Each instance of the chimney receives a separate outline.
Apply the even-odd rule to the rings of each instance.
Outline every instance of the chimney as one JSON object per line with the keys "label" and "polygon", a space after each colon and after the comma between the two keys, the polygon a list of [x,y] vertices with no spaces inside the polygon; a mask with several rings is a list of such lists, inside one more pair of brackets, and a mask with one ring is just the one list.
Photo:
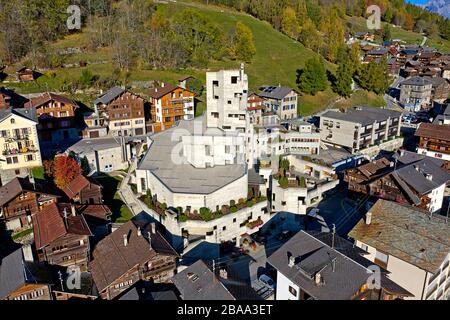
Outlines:
{"label": "chimney", "polygon": [[228,279],[228,274],[226,270],[225,269],[221,269],[220,272],[220,277],[224,279]]}
{"label": "chimney", "polygon": [[426,178],[427,180],[432,181],[433,175],[431,174],[426,174]]}
{"label": "chimney", "polygon": [[71,213],[74,218],[76,216],[76,212],[75,205],[73,204],[71,204]]}
{"label": "chimney", "polygon": [[295,264],[295,258],[294,256],[290,256],[289,259],[288,265],[291,269]]}
{"label": "chimney", "polygon": [[318,272],[317,272],[314,277],[314,280],[316,285],[320,285],[322,281],[321,274]]}
{"label": "chimney", "polygon": [[335,272],[336,264],[336,258],[332,259],[332,272]]}
{"label": "chimney", "polygon": [[123,237],[123,243],[125,247],[128,245],[128,239],[127,234],[124,234]]}
{"label": "chimney", "polygon": [[163,88],[165,87],[165,83],[163,81],[161,84],[162,89]]}
{"label": "chimney", "polygon": [[370,225],[371,223],[372,214],[370,211],[366,213],[365,221],[366,225]]}
{"label": "chimney", "polygon": [[404,149],[400,149],[400,156],[404,156],[405,152],[405,150]]}
{"label": "chimney", "polygon": [[152,249],[151,240],[151,233],[150,232],[146,233],[148,234],[148,243],[149,241],[150,251]]}
{"label": "chimney", "polygon": [[64,208],[63,211],[64,218],[64,222],[67,228],[68,225],[67,220],[68,215],[67,210],[67,209],[68,208]]}
{"label": "chimney", "polygon": [[158,92],[158,88],[155,88],[155,92]]}
{"label": "chimney", "polygon": [[157,233],[156,232],[156,225],[153,221],[151,224],[150,222],[151,232],[153,234]]}
{"label": "chimney", "polygon": [[141,229],[139,226],[137,230],[137,235],[140,237],[142,234]]}

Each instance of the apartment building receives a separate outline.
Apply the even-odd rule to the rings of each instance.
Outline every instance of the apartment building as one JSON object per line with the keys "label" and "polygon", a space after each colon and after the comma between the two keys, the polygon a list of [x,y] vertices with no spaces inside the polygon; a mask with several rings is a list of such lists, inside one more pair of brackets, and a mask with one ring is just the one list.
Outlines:
{"label": "apartment building", "polygon": [[325,112],[320,118],[320,129],[322,142],[338,146],[345,147],[353,153],[395,138],[400,135],[401,113],[397,111],[377,108],[363,107],[355,107],[357,108],[343,110],[345,112],[329,111]]}
{"label": "apartment building", "polygon": [[246,133],[246,119],[248,99],[248,78],[244,71],[244,67],[242,63],[240,70],[223,70],[216,72],[206,72],[207,106],[207,126],[230,131],[238,131],[242,133]]}
{"label": "apartment building", "polygon": [[416,131],[415,136],[419,138],[419,144],[417,149],[417,153],[445,160],[450,161],[450,124],[439,124],[421,123]]}
{"label": "apartment building", "polygon": [[185,88],[167,83],[162,83],[161,86],[150,89],[148,93],[151,105],[151,118],[154,123],[159,125],[155,131],[159,131],[170,128],[177,122],[181,120],[192,120],[195,115],[195,93]]}
{"label": "apartment building", "polygon": [[98,125],[106,126],[110,134],[114,136],[129,136],[142,135],[146,133],[146,124],[145,107],[146,101],[141,97],[131,92],[120,87],[114,87],[94,101],[95,115],[98,116]]}
{"label": "apartment building", "polygon": [[366,252],[364,256],[389,272],[389,278],[413,294],[409,299],[420,300],[448,300],[450,296],[450,229],[443,216],[431,215],[427,211],[380,199],[375,204],[361,221],[350,231],[349,236],[354,239],[357,246]]}
{"label": "apartment building", "polygon": [[0,178],[3,185],[9,182],[15,177],[23,177],[29,174],[29,170],[42,165],[42,161],[41,157],[37,126],[38,126],[38,120],[35,108],[9,108],[0,111],[0,148],[1,152],[0,163]]}
{"label": "apartment building", "polygon": [[281,120],[293,119],[297,117],[298,99],[298,95],[292,88],[280,86],[262,86],[258,95],[258,96],[264,99],[263,105],[264,105],[267,111],[271,111],[275,113],[279,116]]}
{"label": "apartment building", "polygon": [[79,108],[78,104],[73,100],[63,96],[52,93],[45,93],[24,103],[24,108],[36,110],[36,114],[39,121],[38,129],[40,141],[43,143],[51,145],[54,143],[60,143],[64,140],[69,139],[77,139],[79,135],[75,115],[76,110]]}
{"label": "apartment building", "polygon": [[400,83],[400,103],[408,109],[412,111],[417,111],[422,108],[426,107],[431,104],[433,82],[426,77],[415,76],[408,79]]}

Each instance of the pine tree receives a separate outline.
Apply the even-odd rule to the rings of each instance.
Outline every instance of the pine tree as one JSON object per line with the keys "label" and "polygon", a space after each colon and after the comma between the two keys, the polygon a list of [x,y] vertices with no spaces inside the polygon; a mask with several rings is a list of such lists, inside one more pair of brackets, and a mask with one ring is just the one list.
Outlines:
{"label": "pine tree", "polygon": [[317,92],[325,90],[327,87],[327,77],[325,68],[321,59],[319,58],[312,58],[307,61],[303,70],[302,70],[298,79],[298,86],[301,91],[308,94],[315,95]]}
{"label": "pine tree", "polygon": [[346,60],[339,64],[335,77],[333,84],[333,91],[341,96],[345,97],[349,97],[352,91],[351,89],[352,81],[352,65],[351,67],[350,62],[347,58]]}

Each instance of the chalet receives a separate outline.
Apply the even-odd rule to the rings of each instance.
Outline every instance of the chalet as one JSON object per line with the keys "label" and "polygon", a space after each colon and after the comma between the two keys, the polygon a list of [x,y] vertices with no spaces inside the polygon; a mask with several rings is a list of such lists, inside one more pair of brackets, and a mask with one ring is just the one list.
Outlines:
{"label": "chalet", "polygon": [[76,203],[83,204],[103,204],[102,191],[102,186],[81,175],[79,175],[66,186],[63,190],[67,197],[72,201]]}
{"label": "chalet", "polygon": [[33,215],[33,226],[35,245],[39,261],[53,265],[68,266],[76,265],[83,271],[87,270],[90,254],[89,238],[92,234],[83,215],[78,214],[74,205],[62,204],[57,204],[53,203],[37,213]]}
{"label": "chalet", "polygon": [[100,204],[85,204],[81,205],[75,205],[76,211],[84,216],[89,225],[91,222],[95,224],[98,223],[107,223],[111,222],[112,213],[108,206]]}
{"label": "chalet", "polygon": [[379,287],[369,287],[370,278],[373,273],[370,268],[374,264],[362,256],[364,251],[355,247],[348,241],[334,234],[313,231],[309,232],[301,231],[268,257],[268,263],[277,270],[276,300],[394,300],[412,296],[412,294],[391,280],[385,271],[381,269]]}
{"label": "chalet", "polygon": [[[145,111],[146,101],[140,96],[120,87],[114,87],[94,101],[95,113],[90,116],[94,118],[94,126],[107,127],[109,133],[115,136],[127,136],[142,135],[146,133],[146,116]],[[93,137],[95,137],[100,134],[95,133]]]}
{"label": "chalet", "polygon": [[10,108],[10,107],[17,108],[21,107],[27,100],[26,98],[16,93],[14,90],[8,89],[4,87],[0,87],[0,110],[4,110]]}
{"label": "chalet", "polygon": [[441,103],[448,99],[448,98],[450,94],[450,86],[449,81],[445,79],[440,77],[428,77],[428,78],[432,83],[432,99]]}
{"label": "chalet", "polygon": [[364,61],[366,62],[370,62],[374,61],[378,62],[382,60],[383,59],[387,59],[389,55],[389,51],[388,48],[382,47],[378,47],[371,50],[366,53]]}
{"label": "chalet", "polygon": [[441,56],[442,54],[436,51],[426,51],[428,52],[423,52],[419,54],[418,59],[418,61],[423,62],[421,63],[429,64],[430,62],[438,60]]}
{"label": "chalet", "polygon": [[36,79],[36,75],[35,71],[27,67],[23,66],[16,71],[17,77],[17,78],[19,81],[20,82],[28,82],[33,81]]}
{"label": "chalet", "polygon": [[77,127],[75,115],[76,111],[79,107],[75,101],[66,97],[52,93],[45,93],[38,97],[30,99],[24,106],[24,108],[35,109],[39,120],[38,128],[40,140],[45,143],[59,143],[63,140],[68,139],[76,139],[79,135]]}
{"label": "chalet", "polygon": [[421,123],[416,131],[415,136],[419,138],[419,143],[417,153],[445,160],[450,162],[450,124],[444,124],[440,125],[438,124]]}
{"label": "chalet", "polygon": [[0,258],[0,300],[52,300],[51,282],[45,271],[38,265],[25,261],[23,255],[22,248],[19,248],[1,260]]}
{"label": "chalet", "polygon": [[173,126],[178,120],[190,120],[194,118],[195,114],[195,93],[181,86],[178,86],[166,83],[162,83],[160,87],[151,88],[148,92],[149,97],[150,95],[151,111],[151,115],[152,121],[160,125],[160,129],[156,129],[157,131],[167,129]]}
{"label": "chalet", "polygon": [[166,282],[172,277],[176,268],[176,261],[178,254],[156,228],[155,223],[141,223],[137,221],[130,220],[98,243],[95,247],[92,253],[93,260],[90,264],[90,270],[100,295],[102,299],[112,299],[127,289],[140,280],[153,280],[155,283]]}
{"label": "chalet", "polygon": [[5,221],[7,229],[14,230],[29,227],[31,222],[31,216],[51,204],[57,202],[60,196],[55,187],[43,180],[34,179],[34,181],[27,178],[15,178],[8,183],[0,188],[0,220]]}
{"label": "chalet", "polygon": [[445,165],[444,161],[437,159],[402,150],[392,161],[385,159],[380,159],[346,171],[344,177],[344,181],[348,183],[349,190],[353,192],[366,194],[375,197],[410,205],[433,212],[439,211],[442,205],[445,187],[450,180],[450,172]]}

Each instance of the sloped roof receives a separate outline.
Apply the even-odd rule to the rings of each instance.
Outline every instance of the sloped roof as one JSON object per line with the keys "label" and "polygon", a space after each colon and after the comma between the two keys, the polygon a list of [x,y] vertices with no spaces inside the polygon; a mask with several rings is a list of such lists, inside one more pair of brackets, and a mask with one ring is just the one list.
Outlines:
{"label": "sloped roof", "polygon": [[69,105],[71,105],[77,108],[79,107],[77,103],[73,100],[64,96],[52,93],[47,92],[35,98],[30,99],[27,103],[23,104],[25,108],[37,108],[51,101],[55,101]]}
{"label": "sloped roof", "polygon": [[450,124],[441,124],[443,125],[428,123],[421,123],[416,131],[415,135],[421,137],[437,139],[441,140],[450,141]]}
{"label": "sloped roof", "polygon": [[199,260],[173,277],[173,281],[177,288],[180,292],[184,300],[236,300],[236,299],[225,286],[202,260]]}
{"label": "sloped roof", "polygon": [[171,92],[179,88],[186,91],[193,92],[185,88],[183,88],[179,86],[168,83],[164,83],[164,84],[165,85],[150,89],[147,93],[150,96],[155,99],[159,99]]}
{"label": "sloped roof", "polygon": [[[138,235],[138,228],[134,221],[130,220],[98,243],[92,253],[93,259],[90,265],[90,270],[99,291],[103,291],[106,288],[114,281],[136,265],[145,263],[150,260],[158,254],[172,256],[179,256],[176,252],[159,232],[151,233],[151,244],[149,244],[148,235],[151,229],[149,224],[142,228],[141,235]],[[125,247],[123,237],[126,234],[128,243]]]}
{"label": "sloped roof", "polygon": [[406,85],[423,86],[431,85],[433,84],[431,80],[427,77],[424,77],[416,76],[405,80],[400,83],[400,86]]}
{"label": "sloped roof", "polygon": [[270,98],[280,100],[282,99],[292,91],[293,91],[293,89],[289,87],[279,86],[264,86],[260,88],[260,93],[259,91],[258,96],[265,98]]}
{"label": "sloped roof", "polygon": [[[310,295],[316,299],[323,300],[345,300],[352,299],[359,289],[364,285],[371,274],[366,267],[353,260],[304,231],[300,231],[268,258],[268,262],[291,281],[295,283]],[[324,282],[322,285],[316,285],[314,279],[315,273],[319,273]],[[292,256],[295,260],[294,265],[290,268],[288,259]],[[334,271],[333,272],[333,259],[334,261]]]}
{"label": "sloped roof", "polygon": [[76,209],[79,213],[84,215],[87,218],[91,217],[102,220],[109,221],[112,213],[108,206],[99,204],[87,204],[82,205],[76,205]]}
{"label": "sloped roof", "polygon": [[362,220],[350,231],[349,236],[361,242],[377,249],[385,253],[396,257],[429,272],[434,273],[438,269],[445,258],[450,252],[450,229],[445,222],[445,218],[439,217],[435,215],[431,217],[429,213],[423,210],[389,201],[379,199],[369,211],[372,215],[370,224],[368,225]]}
{"label": "sloped roof", "polygon": [[[6,96],[10,98],[11,99],[10,103],[12,107],[21,107],[27,100],[28,99],[24,97],[19,94],[17,94],[14,90],[3,87],[0,87],[0,95]],[[1,68],[0,66],[0,70],[1,72]]]}
{"label": "sloped roof", "polygon": [[334,119],[339,120],[352,122],[359,123],[363,125],[367,125],[371,124],[375,121],[384,121],[388,119],[388,117],[400,117],[401,113],[397,111],[385,109],[368,107],[358,107],[351,109],[347,109],[346,112],[326,111],[321,117]]}
{"label": "sloped roof", "polygon": [[35,108],[15,108],[9,107],[9,108],[1,110],[0,111],[0,121],[1,121],[11,115],[11,114],[20,116],[37,123],[38,119]]}
{"label": "sloped roof", "polygon": [[26,282],[25,270],[24,269],[22,248],[20,247],[12,253],[7,256],[1,260],[0,265],[0,299],[1,299],[23,286]]}
{"label": "sloped roof", "polygon": [[127,90],[117,86],[110,89],[104,94],[98,98],[94,101],[94,105],[100,104],[107,104],[111,102],[111,101],[115,99],[119,96],[124,92]]}
{"label": "sloped roof", "polygon": [[79,175],[66,186],[63,190],[66,195],[71,199],[72,199],[81,192],[84,188],[88,187],[91,182],[85,177],[83,175]]}
{"label": "sloped roof", "polygon": [[16,197],[21,193],[25,191],[30,192],[35,192],[41,194],[45,194],[57,197],[60,197],[59,193],[53,185],[44,180],[36,179],[34,184],[30,182],[28,178],[17,177],[12,180],[0,188],[0,206],[3,206]]}
{"label": "sloped roof", "polygon": [[[84,235],[91,236],[92,234],[82,214],[74,217],[64,204],[58,204],[53,203],[44,207],[42,210],[32,216],[33,220],[34,238],[37,249],[41,249],[57,239],[68,234]],[[67,211],[67,223],[66,223],[62,212],[65,207]]]}

